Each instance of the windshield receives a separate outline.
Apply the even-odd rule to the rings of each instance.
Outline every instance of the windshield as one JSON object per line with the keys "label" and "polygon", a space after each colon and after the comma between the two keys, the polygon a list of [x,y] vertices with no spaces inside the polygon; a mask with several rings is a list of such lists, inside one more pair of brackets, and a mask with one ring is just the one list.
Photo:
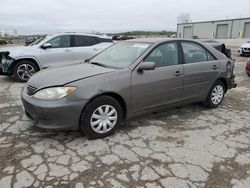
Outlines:
{"label": "windshield", "polygon": [[45,36],[40,38],[34,42],[29,45],[32,46],[40,44],[48,38],[50,36]]}
{"label": "windshield", "polygon": [[119,68],[124,68],[128,67],[140,56],[149,48],[151,44],[150,43],[130,42],[121,42],[123,43],[118,43],[112,46],[96,56],[92,60],[91,58],[91,63],[98,65],[101,65],[106,67]]}

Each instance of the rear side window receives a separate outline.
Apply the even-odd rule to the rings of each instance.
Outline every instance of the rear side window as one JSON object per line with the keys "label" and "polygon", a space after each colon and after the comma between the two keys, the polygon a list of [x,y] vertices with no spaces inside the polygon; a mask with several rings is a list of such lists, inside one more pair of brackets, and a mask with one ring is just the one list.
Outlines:
{"label": "rear side window", "polygon": [[208,61],[212,61],[216,60],[208,51],[207,53],[207,57]]}
{"label": "rear side window", "polygon": [[73,37],[73,43],[74,45],[72,46],[77,47],[91,46],[94,45],[98,43],[99,42],[95,40],[95,37],[90,36],[76,35],[74,36]]}
{"label": "rear side window", "polygon": [[95,39],[99,42],[97,43],[108,42],[112,42],[112,39],[106,38],[102,38],[96,37]]}
{"label": "rear side window", "polygon": [[182,48],[183,50],[185,63],[192,63],[199,62],[212,61],[216,59],[211,55],[209,51],[208,51],[204,48],[198,44],[189,42],[182,42]]}

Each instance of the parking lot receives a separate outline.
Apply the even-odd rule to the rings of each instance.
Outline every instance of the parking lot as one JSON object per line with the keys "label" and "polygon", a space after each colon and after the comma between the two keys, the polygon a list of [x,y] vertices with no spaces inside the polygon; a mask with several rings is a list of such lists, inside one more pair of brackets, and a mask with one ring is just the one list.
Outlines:
{"label": "parking lot", "polygon": [[228,92],[222,105],[216,109],[207,109],[199,104],[195,104],[162,112],[139,118],[126,122],[122,128],[113,135],[105,139],[93,140],[87,140],[80,132],[58,132],[41,130],[28,121],[23,112],[20,97],[20,93],[24,84],[16,82],[11,78],[0,75],[0,187],[6,188],[11,187],[98,187],[211,187],[249,187],[250,182],[250,79],[245,73],[245,66],[246,58],[238,58],[235,71],[238,87]]}

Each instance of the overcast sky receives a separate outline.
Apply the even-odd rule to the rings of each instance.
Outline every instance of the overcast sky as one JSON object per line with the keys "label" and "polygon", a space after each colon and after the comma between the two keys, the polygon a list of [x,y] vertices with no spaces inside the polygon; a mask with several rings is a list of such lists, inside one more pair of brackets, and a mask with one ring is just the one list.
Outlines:
{"label": "overcast sky", "polygon": [[204,21],[231,18],[250,17],[249,0],[242,0],[238,1],[234,0],[0,0],[0,30],[9,29],[16,29],[20,34],[50,33],[64,31],[78,31],[89,32],[93,31],[102,32],[114,32],[138,30],[176,30],[177,16],[181,13],[190,13],[192,21]]}

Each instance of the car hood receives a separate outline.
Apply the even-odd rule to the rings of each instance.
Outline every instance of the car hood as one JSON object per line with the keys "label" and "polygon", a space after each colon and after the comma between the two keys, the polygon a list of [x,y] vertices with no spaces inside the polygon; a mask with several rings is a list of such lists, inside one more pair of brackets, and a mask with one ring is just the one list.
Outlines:
{"label": "car hood", "polygon": [[76,64],[72,65],[46,69],[39,72],[32,76],[29,80],[27,84],[37,88],[38,89],[55,86],[60,86],[68,84],[75,81],[107,73],[114,71],[114,69],[101,67],[101,66],[94,65],[87,63],[82,63],[80,64]]}
{"label": "car hood", "polygon": [[250,43],[245,43],[240,47],[243,48],[250,48]]}
{"label": "car hood", "polygon": [[36,49],[36,46],[17,46],[15,47],[10,47],[2,48],[1,47],[0,52],[8,52],[10,53],[9,56],[15,59],[15,58],[24,54],[30,54],[32,50]]}

